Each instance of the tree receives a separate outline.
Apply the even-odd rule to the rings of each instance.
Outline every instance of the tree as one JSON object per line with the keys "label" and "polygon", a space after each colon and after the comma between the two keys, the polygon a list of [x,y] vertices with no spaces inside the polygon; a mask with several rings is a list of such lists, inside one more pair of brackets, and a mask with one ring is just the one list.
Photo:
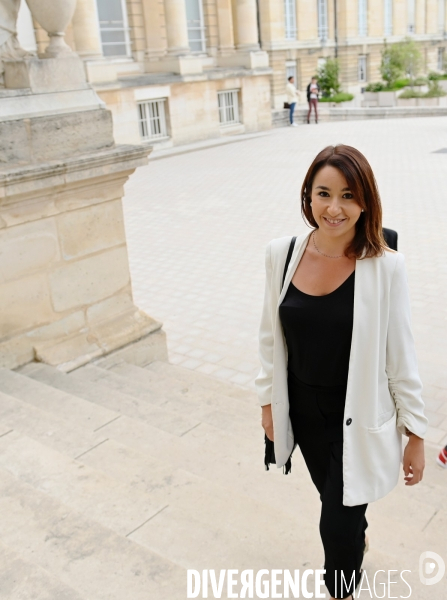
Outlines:
{"label": "tree", "polygon": [[400,54],[402,67],[405,73],[410,79],[412,86],[415,79],[421,70],[422,62],[422,55],[415,41],[407,37],[404,41],[397,44]]}
{"label": "tree", "polygon": [[339,93],[340,92],[339,71],[339,64],[337,59],[328,58],[323,65],[320,66],[318,70],[318,82],[321,90],[324,97],[329,97]]}
{"label": "tree", "polygon": [[398,43],[388,47],[385,41],[385,47],[382,53],[382,57],[380,70],[383,81],[386,83],[388,88],[392,88],[396,82],[404,73],[404,68],[403,66],[401,52]]}

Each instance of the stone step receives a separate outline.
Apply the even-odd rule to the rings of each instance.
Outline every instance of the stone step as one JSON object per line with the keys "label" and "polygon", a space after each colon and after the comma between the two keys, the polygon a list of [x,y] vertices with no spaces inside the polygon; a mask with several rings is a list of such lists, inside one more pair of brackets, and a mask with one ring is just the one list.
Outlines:
{"label": "stone step", "polygon": [[262,438],[262,430],[260,424],[261,412],[257,406],[249,406],[239,400],[219,395],[209,391],[204,391],[201,396],[196,392],[184,388],[184,393],[173,392],[168,381],[155,384],[147,377],[147,372],[143,369],[126,363],[122,363],[111,370],[106,370],[90,365],[70,373],[69,377],[78,378],[83,381],[100,382],[118,391],[155,404],[173,412],[192,418],[234,435],[244,436],[248,430]]}
{"label": "stone step", "polygon": [[59,390],[53,387],[32,379],[22,374],[2,368],[0,368],[0,391],[28,403],[38,408],[57,415],[78,426],[83,426],[88,430],[93,431],[120,415],[115,412]]}
{"label": "stone step", "polygon": [[121,392],[103,384],[99,381],[95,382],[85,381],[79,378],[71,377],[53,367],[39,363],[33,370],[28,372],[29,377],[68,393],[79,397],[121,414],[148,422],[153,426],[178,436],[182,435],[194,427],[198,425],[199,421],[195,419],[169,411],[154,404]]}
{"label": "stone step", "polygon": [[0,536],[2,543],[19,555],[22,560],[33,562],[43,569],[57,576],[62,583],[72,588],[85,599],[110,600],[161,598],[168,600],[185,600],[185,578],[184,570],[130,539],[115,533],[48,495],[19,480],[0,467]]}
{"label": "stone step", "polygon": [[62,419],[59,415],[36,408],[32,405],[19,399],[0,392],[0,441],[3,435],[9,435],[11,431],[17,430],[22,434],[27,435],[33,439],[40,442],[73,458],[104,442],[108,437],[100,430],[96,432],[88,431]]}
{"label": "stone step", "polygon": [[0,580],[1,596],[2,600],[85,600],[85,596],[81,596],[77,591],[62,582],[56,577],[46,570],[31,562],[23,560],[19,554],[0,543]]}
{"label": "stone step", "polygon": [[21,481],[52,497],[96,522],[121,535],[125,536],[155,516],[166,505],[152,501],[150,495],[117,481],[101,472],[77,461],[32,439],[17,432],[13,432],[0,439],[0,466]]}
{"label": "stone step", "polygon": [[206,389],[235,398],[247,401],[249,403],[257,403],[256,393],[230,382],[224,382],[214,377],[163,361],[155,361],[145,366],[145,369],[157,376],[171,381],[174,380],[204,389]]}

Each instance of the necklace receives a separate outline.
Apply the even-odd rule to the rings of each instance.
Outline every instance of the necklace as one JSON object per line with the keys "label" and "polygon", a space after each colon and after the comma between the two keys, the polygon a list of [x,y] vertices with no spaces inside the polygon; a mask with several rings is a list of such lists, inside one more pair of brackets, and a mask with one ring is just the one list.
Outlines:
{"label": "necklace", "polygon": [[338,258],[344,257],[344,255],[334,256],[332,256],[325,254],[319,250],[316,244],[315,239],[315,235],[316,231],[314,231],[312,235],[313,243],[315,248],[318,253],[326,257],[335,259]]}

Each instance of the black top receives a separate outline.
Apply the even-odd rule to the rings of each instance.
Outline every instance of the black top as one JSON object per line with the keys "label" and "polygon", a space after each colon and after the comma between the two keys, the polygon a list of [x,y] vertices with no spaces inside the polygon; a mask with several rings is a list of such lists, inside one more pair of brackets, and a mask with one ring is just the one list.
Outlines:
{"label": "black top", "polygon": [[286,340],[288,351],[288,369],[303,383],[313,386],[338,386],[347,384],[353,320],[355,270],[335,291],[323,296],[313,296],[300,291],[291,282],[279,309],[279,314]]}

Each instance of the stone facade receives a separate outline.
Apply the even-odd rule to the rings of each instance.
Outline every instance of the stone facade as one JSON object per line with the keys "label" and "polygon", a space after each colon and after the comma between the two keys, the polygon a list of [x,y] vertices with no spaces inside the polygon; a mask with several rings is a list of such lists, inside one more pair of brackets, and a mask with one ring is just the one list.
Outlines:
{"label": "stone facade", "polygon": [[61,58],[4,60],[4,79],[7,87],[0,91],[0,366],[13,368],[35,360],[58,366],[61,370],[69,370],[154,333],[159,343],[148,343],[153,355],[165,356],[166,349],[160,324],[139,310],[133,302],[122,209],[123,186],[136,167],[147,163],[148,148],[141,145],[116,145],[114,141],[112,115],[86,81],[82,62],[75,54]]}
{"label": "stone facade", "polygon": [[[379,69],[384,40],[391,44],[410,35],[422,46],[425,70],[440,70],[447,51],[445,37],[447,13],[446,0],[415,0],[415,15],[409,13],[410,3],[405,0],[338,0],[336,4],[328,0],[121,0],[121,21],[113,25],[120,31],[113,33],[116,44],[110,42],[112,33],[107,30],[107,3],[102,0],[78,0],[74,16],[66,34],[67,43],[83,58],[88,79],[113,113],[116,140],[120,143],[147,143],[166,146],[235,133],[265,129],[271,126],[270,109],[280,109],[285,101],[286,74],[295,73],[298,86],[303,91],[323,60],[337,54],[340,60],[343,90],[359,94],[366,83],[380,79]],[[223,112],[219,110],[219,91],[234,90],[236,95],[225,99],[237,104],[237,116],[229,123],[221,121]],[[35,37],[39,52],[43,52],[49,38],[35,21]],[[141,124],[141,110],[152,111],[152,118],[145,117],[145,123]]]}

